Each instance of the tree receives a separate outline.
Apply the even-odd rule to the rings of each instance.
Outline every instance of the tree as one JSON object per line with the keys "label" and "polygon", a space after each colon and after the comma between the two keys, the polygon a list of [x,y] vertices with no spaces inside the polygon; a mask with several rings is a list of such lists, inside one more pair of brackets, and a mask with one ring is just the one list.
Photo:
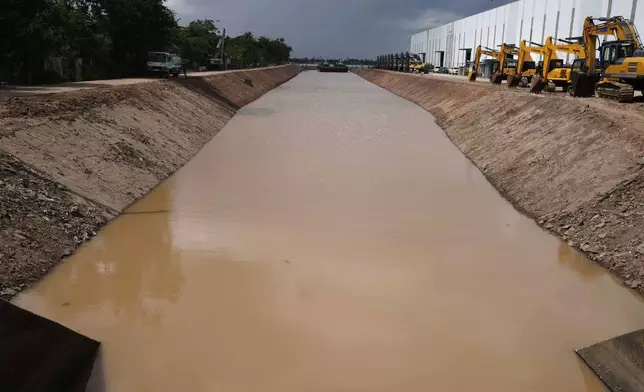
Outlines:
{"label": "tree", "polygon": [[[0,0],[0,80],[16,83],[42,83],[74,80],[77,66],[82,60],[82,75],[84,80],[130,76],[145,73],[148,51],[166,51],[177,53],[196,65],[209,64],[211,59],[220,57],[219,43],[222,38],[213,19],[197,20],[184,27],[179,26],[174,12],[165,6],[165,0]],[[282,39],[263,37],[256,39],[252,32],[248,32],[226,41],[226,52],[238,67],[252,66],[279,63],[287,60],[291,50]]]}
{"label": "tree", "polygon": [[257,40],[251,32],[247,32],[239,36],[231,39],[227,43],[227,55],[235,67],[245,67],[262,66],[274,64],[284,64],[288,59],[292,50],[285,42],[284,38],[273,39],[263,36]]}
{"label": "tree", "polygon": [[112,39],[112,57],[121,76],[145,72],[147,52],[152,51],[165,51],[177,26],[177,22],[173,11],[164,6],[164,0],[96,0],[106,16],[106,29]]}
{"label": "tree", "polygon": [[178,45],[180,48],[179,52],[183,58],[196,65],[207,64],[211,58],[220,58],[218,46],[220,39],[217,28],[214,21],[208,19],[204,20],[199,20],[191,22],[188,26],[179,29],[181,37]]}

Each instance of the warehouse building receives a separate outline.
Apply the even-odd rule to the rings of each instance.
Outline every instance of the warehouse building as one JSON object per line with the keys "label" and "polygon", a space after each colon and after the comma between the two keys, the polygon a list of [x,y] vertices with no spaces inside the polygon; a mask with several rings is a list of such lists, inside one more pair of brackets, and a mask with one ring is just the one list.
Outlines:
{"label": "warehouse building", "polygon": [[[437,66],[465,68],[474,58],[477,45],[495,49],[502,43],[518,45],[522,39],[543,44],[547,36],[556,38],[581,37],[585,18],[589,16],[597,17],[620,16],[633,20],[636,26],[644,26],[644,0],[520,0],[515,2],[499,7],[415,34],[411,38],[410,51],[421,55],[425,60]],[[569,57],[563,57],[570,63],[573,59]]]}

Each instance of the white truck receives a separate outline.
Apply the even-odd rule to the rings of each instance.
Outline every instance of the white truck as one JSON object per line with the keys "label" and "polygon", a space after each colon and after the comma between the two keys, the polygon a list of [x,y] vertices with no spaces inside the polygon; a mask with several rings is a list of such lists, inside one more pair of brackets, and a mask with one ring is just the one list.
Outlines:
{"label": "white truck", "polygon": [[177,55],[165,52],[148,52],[147,65],[147,69],[149,73],[160,75],[162,77],[178,77],[183,69],[182,59]]}

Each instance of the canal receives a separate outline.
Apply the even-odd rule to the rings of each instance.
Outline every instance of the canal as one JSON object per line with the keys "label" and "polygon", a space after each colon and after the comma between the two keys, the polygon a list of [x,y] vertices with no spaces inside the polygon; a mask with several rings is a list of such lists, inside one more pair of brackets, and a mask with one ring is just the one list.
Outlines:
{"label": "canal", "polygon": [[19,296],[14,302],[103,342],[100,362],[91,381],[92,391],[147,391],[298,392],[305,391],[604,391],[602,386],[572,350],[644,327],[644,305],[639,297],[617,284],[612,277],[513,209],[449,140],[426,111],[353,75],[306,72],[244,108],[187,165],[121,216],[35,287]]}

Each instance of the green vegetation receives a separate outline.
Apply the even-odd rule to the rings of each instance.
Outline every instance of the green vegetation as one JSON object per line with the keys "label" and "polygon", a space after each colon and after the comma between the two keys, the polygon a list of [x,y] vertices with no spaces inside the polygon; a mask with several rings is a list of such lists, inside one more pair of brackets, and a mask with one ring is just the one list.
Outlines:
{"label": "green vegetation", "polygon": [[[273,39],[263,36],[257,38],[249,31],[237,37],[233,38],[227,37],[224,46],[224,57],[228,59],[228,64],[234,68],[241,68],[285,63],[289,58],[292,48],[286,44],[283,38]],[[218,64],[221,57],[221,31],[212,20],[199,20],[191,22],[188,26],[176,29],[176,35],[173,41],[175,51],[179,52],[181,57],[188,60],[191,66],[210,66],[214,63]]]}
{"label": "green vegetation", "polygon": [[[165,0],[0,0],[0,81],[32,84],[79,80],[117,78],[145,74],[146,60],[148,51],[163,51],[177,53],[193,67],[206,66],[221,58],[219,42],[222,38],[221,31],[212,20],[195,21],[184,27],[179,26],[175,13],[165,6]],[[286,62],[292,49],[281,39],[273,39],[266,37],[255,38],[251,32],[234,38],[226,37],[225,53],[230,59],[229,63],[235,67],[259,66]]]}

